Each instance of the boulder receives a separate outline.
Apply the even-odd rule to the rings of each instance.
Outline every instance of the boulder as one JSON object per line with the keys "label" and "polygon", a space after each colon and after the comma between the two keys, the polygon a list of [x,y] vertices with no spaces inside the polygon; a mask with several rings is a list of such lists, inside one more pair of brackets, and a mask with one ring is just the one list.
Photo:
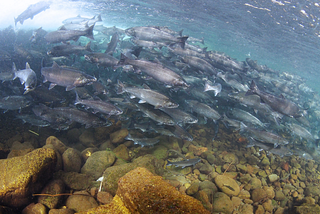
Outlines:
{"label": "boulder", "polygon": [[220,190],[226,194],[230,196],[235,196],[239,195],[240,191],[240,188],[236,181],[228,176],[224,175],[219,175],[215,177],[215,183]]}
{"label": "boulder", "polygon": [[51,178],[53,173],[55,169],[56,159],[56,155],[54,149],[49,149],[41,148],[33,151],[23,156],[0,160],[0,200],[2,205],[14,207],[20,207],[29,204],[33,193],[39,193],[48,180]]}

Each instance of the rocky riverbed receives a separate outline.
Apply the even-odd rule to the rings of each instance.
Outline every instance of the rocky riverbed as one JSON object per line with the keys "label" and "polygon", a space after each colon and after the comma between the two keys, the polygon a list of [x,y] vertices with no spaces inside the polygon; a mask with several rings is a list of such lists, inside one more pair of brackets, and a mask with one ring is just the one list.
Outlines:
{"label": "rocky riverbed", "polygon": [[[199,213],[254,213],[258,214],[285,213],[319,213],[320,180],[320,167],[317,160],[308,160],[294,155],[282,157],[267,152],[256,147],[247,148],[248,141],[236,132],[220,127],[217,137],[213,141],[214,131],[205,125],[197,125],[188,131],[195,139],[191,142],[181,140],[173,137],[159,136],[159,143],[152,147],[141,147],[125,139],[129,130],[121,128],[121,123],[119,122],[112,126],[108,127],[86,129],[76,126],[66,132],[52,133],[52,129],[30,130],[28,126],[11,128],[2,131],[0,147],[1,153],[0,167],[2,172],[0,178],[0,196],[1,212],[10,213],[113,213],[154,213],[159,210],[163,213],[180,213],[184,212]],[[182,157],[176,154],[182,154],[186,159],[201,158],[200,162],[184,168],[166,165],[166,161],[181,161]]]}

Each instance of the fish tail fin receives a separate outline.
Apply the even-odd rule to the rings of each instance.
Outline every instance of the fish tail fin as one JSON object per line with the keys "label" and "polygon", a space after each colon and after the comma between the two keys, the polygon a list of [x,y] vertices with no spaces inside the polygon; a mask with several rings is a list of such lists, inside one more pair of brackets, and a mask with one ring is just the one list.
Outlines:
{"label": "fish tail fin", "polygon": [[178,34],[181,38],[183,31],[183,29],[179,31]]}
{"label": "fish tail fin", "polygon": [[244,132],[247,127],[243,122],[240,122],[240,132]]}
{"label": "fish tail fin", "polygon": [[124,89],[124,85],[119,79],[118,82],[117,94],[121,94],[125,92]]}
{"label": "fish tail fin", "polygon": [[102,21],[101,16],[101,14],[100,14],[95,18],[97,18],[97,22],[98,22]]}
{"label": "fish tail fin", "polygon": [[86,31],[86,37],[91,39],[94,40],[93,33],[93,31],[94,25],[90,26]]}
{"label": "fish tail fin", "polygon": [[86,44],[85,49],[87,51],[92,52],[92,50],[90,46],[91,46],[91,41],[90,41]]}
{"label": "fish tail fin", "polygon": [[182,48],[184,49],[186,40],[188,39],[188,36],[184,36],[182,37],[178,37],[179,41],[178,43],[181,47]]}
{"label": "fish tail fin", "polygon": [[204,37],[202,37],[200,43],[203,44],[204,44]]}
{"label": "fish tail fin", "polygon": [[246,92],[245,96],[246,94],[246,96],[254,94],[259,94],[259,89],[253,79],[250,86],[250,89]]}
{"label": "fish tail fin", "polygon": [[75,105],[80,103],[80,99],[78,94],[76,90],[74,90],[76,97],[74,104]]}

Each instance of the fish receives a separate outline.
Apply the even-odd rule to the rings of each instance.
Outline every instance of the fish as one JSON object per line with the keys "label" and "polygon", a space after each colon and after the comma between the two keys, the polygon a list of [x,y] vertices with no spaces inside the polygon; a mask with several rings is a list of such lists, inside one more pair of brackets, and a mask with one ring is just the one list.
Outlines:
{"label": "fish", "polygon": [[286,123],[286,126],[290,129],[291,133],[295,136],[297,136],[306,140],[310,142],[313,142],[313,144],[316,140],[312,134],[305,128],[297,124],[293,123]]}
{"label": "fish", "polygon": [[43,27],[41,27],[37,29],[32,32],[32,36],[29,39],[30,42],[34,43],[38,43],[38,42],[40,43],[44,38],[44,37],[47,33],[46,31],[41,28]]}
{"label": "fish", "polygon": [[281,156],[279,157],[289,156],[293,155],[293,153],[290,149],[285,146],[281,146],[279,147],[270,149],[268,152],[274,154]]}
{"label": "fish", "polygon": [[233,71],[231,70],[238,71],[245,71],[248,69],[243,62],[239,62],[230,58],[229,56],[216,52],[211,51],[206,53],[206,57],[211,60],[209,62],[215,67],[220,69],[226,72],[227,71]]}
{"label": "fish", "polygon": [[241,121],[240,126],[240,133],[246,133],[250,136],[256,140],[266,143],[269,143],[274,145],[274,148],[285,145],[289,144],[289,141],[273,133],[252,128],[247,126],[243,123]]}
{"label": "fish", "polygon": [[119,64],[119,60],[111,55],[109,54],[103,53],[97,52],[99,53],[91,53],[84,55],[86,61],[96,64],[97,64],[98,67],[114,67],[118,65]]}
{"label": "fish", "polygon": [[34,126],[42,127],[46,127],[50,126],[50,123],[44,120],[43,120],[39,117],[35,115],[24,114],[20,114],[15,117],[19,119],[20,119],[24,122],[22,123],[28,123]]}
{"label": "fish", "polygon": [[179,43],[182,48],[184,48],[185,41],[188,39],[188,36],[178,37],[172,35],[158,28],[154,27],[147,27],[141,26],[143,27],[138,26],[136,27],[134,27],[126,29],[125,32],[126,34],[140,39],[140,40],[144,40],[158,42],[164,42],[175,43]]}
{"label": "fish", "polygon": [[177,124],[184,124],[188,123],[189,124],[193,124],[198,122],[198,119],[195,117],[177,108],[160,108],[160,110],[161,110],[172,117]]}
{"label": "fish", "polygon": [[126,136],[125,140],[130,140],[134,142],[134,144],[138,144],[142,147],[148,146],[146,147],[152,147],[156,144],[159,143],[160,140],[156,138],[138,138],[132,137],[130,133]]}
{"label": "fish", "polygon": [[74,104],[76,105],[79,104],[86,106],[88,108],[89,108],[93,109],[94,113],[100,112],[101,113],[108,115],[109,118],[112,115],[119,115],[123,113],[123,111],[117,107],[110,103],[103,101],[99,99],[95,100],[94,99],[90,99],[84,100],[79,98],[78,94],[76,92],[76,99]]}
{"label": "fish", "polygon": [[201,161],[201,159],[199,158],[191,158],[193,159],[189,159],[173,162],[172,162],[168,160],[167,161],[167,165],[165,166],[168,166],[173,165],[177,167],[181,167],[184,168],[189,166],[193,166]]}
{"label": "fish", "polygon": [[177,124],[173,126],[169,128],[168,128],[176,137],[182,139],[182,140],[193,141],[193,139],[192,135],[187,132],[184,128]]}
{"label": "fish", "polygon": [[92,52],[91,47],[90,49],[91,42],[88,42],[84,47],[79,45],[74,45],[68,44],[58,45],[51,48],[47,53],[47,55],[55,57],[66,56],[73,54],[78,54],[82,52]]}
{"label": "fish", "polygon": [[5,110],[4,112],[8,111],[9,110],[20,110],[29,106],[33,103],[32,102],[28,97],[24,96],[17,95],[14,95],[10,96],[2,97],[0,100],[0,109],[4,109]]}
{"label": "fish", "polygon": [[12,72],[14,73],[14,77],[13,80],[17,78],[19,78],[20,81],[22,85],[24,84],[25,88],[24,86],[25,91],[24,94],[26,94],[31,91],[33,91],[36,87],[37,81],[37,77],[35,72],[31,69],[27,61],[26,64],[26,69],[21,70],[17,71],[16,67],[14,62],[13,65]]}
{"label": "fish", "polygon": [[94,40],[93,33],[93,29],[94,25],[91,26],[85,30],[62,30],[52,31],[46,34],[44,38],[48,43],[54,43],[65,42],[71,40],[78,41],[79,37],[81,36],[85,36],[90,39]]}
{"label": "fish", "polygon": [[101,14],[95,16],[91,18],[80,17],[82,16],[80,15],[79,15],[76,17],[69,18],[62,21],[63,24],[77,24],[86,22],[89,26],[93,25],[97,22],[101,22],[102,21],[101,16]]}
{"label": "fish", "polygon": [[214,122],[221,119],[222,118],[220,114],[215,110],[209,106],[203,103],[201,103],[195,100],[186,100],[186,102],[192,110],[193,111],[206,118],[209,118],[213,120]]}
{"label": "fish", "polygon": [[94,77],[77,70],[69,68],[61,67],[55,62],[54,61],[52,67],[44,67],[41,69],[41,73],[44,78],[43,83],[47,82],[47,81],[51,82],[49,88],[50,89],[51,89],[57,85],[66,87],[66,91],[70,91],[76,87],[92,84],[92,82],[94,82],[98,80]]}
{"label": "fish", "polygon": [[145,115],[158,123],[158,125],[175,125],[175,123],[171,117],[167,114],[162,111],[161,111],[158,109],[150,108],[148,104],[135,104],[138,109]]}
{"label": "fish", "polygon": [[146,102],[152,105],[157,109],[162,108],[160,107],[172,108],[176,108],[180,105],[172,101],[166,96],[162,94],[147,88],[127,87],[120,81],[118,81],[118,94],[123,94],[121,93],[127,92],[131,94],[131,98],[135,98],[136,97],[140,99],[139,103],[143,103]]}
{"label": "fish", "polygon": [[230,112],[229,111],[230,115],[228,116],[232,116],[235,119],[244,122],[245,124],[248,123],[252,125],[262,127],[260,128],[265,128],[268,126],[259,120],[259,119],[248,112],[238,108],[232,108]]}
{"label": "fish", "polygon": [[213,66],[207,61],[206,60],[196,56],[182,56],[181,58],[183,62],[187,63],[188,64],[193,67],[202,71],[206,74],[213,75],[217,75],[217,69]]}
{"label": "fish", "polygon": [[122,65],[129,64],[140,70],[144,73],[153,78],[167,85],[168,86],[174,86],[172,87],[179,86],[184,87],[186,88],[190,86],[185,82],[181,76],[168,68],[167,68],[159,62],[156,62],[158,63],[142,60],[134,60],[130,59],[123,54],[121,54],[121,59],[120,57],[119,65]]}
{"label": "fish", "polygon": [[220,93],[222,89],[222,85],[219,83],[213,83],[213,84],[209,81],[207,79],[206,83],[205,81],[204,92],[209,91],[214,91],[214,96],[216,96]]}
{"label": "fish", "polygon": [[5,82],[5,81],[9,81],[13,80],[15,76],[14,72],[10,71],[2,71],[4,72],[0,72],[0,81]]}
{"label": "fish", "polygon": [[247,92],[246,95],[256,94],[266,103],[273,109],[276,111],[289,117],[299,117],[303,116],[302,112],[300,109],[298,105],[289,100],[284,98],[283,96],[279,97],[277,97],[271,94],[261,91],[257,86],[253,79],[250,86],[250,88]]}
{"label": "fish", "polygon": [[235,89],[239,91],[239,92],[243,91],[247,91],[250,89],[245,85],[244,85],[235,79],[231,78],[227,75],[222,73],[223,72],[219,72],[218,74],[217,72],[217,77],[221,78],[226,84]]}
{"label": "fish", "polygon": [[49,1],[40,1],[40,2],[30,5],[29,7],[16,18],[14,18],[15,26],[16,26],[19,21],[21,25],[22,24],[23,24],[25,20],[30,19],[28,18],[33,19],[34,16],[41,12],[46,10],[46,9],[50,8],[51,2]]}
{"label": "fish", "polygon": [[113,34],[111,40],[108,44],[108,46],[105,52],[105,54],[111,54],[111,56],[114,52],[116,48],[119,41],[119,35],[117,32]]}

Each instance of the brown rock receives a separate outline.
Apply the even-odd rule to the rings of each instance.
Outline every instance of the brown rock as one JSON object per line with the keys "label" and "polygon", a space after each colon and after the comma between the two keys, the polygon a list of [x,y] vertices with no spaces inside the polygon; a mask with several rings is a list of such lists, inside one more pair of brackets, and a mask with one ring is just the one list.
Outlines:
{"label": "brown rock", "polygon": [[67,151],[67,148],[60,140],[53,136],[51,136],[47,138],[46,141],[46,145],[53,145],[55,149],[56,148],[60,153],[61,154],[63,154],[66,149]]}
{"label": "brown rock", "polygon": [[269,199],[261,205],[264,207],[265,211],[267,211],[272,212],[273,208],[274,208],[272,204],[272,201]]}
{"label": "brown rock", "polygon": [[68,172],[60,171],[54,174],[57,179],[62,179],[68,188],[75,190],[81,190],[90,188],[95,181],[91,176],[85,174],[81,174],[76,172]]}
{"label": "brown rock", "polygon": [[74,214],[75,212],[74,210],[66,208],[62,209],[50,209],[49,214]]}
{"label": "brown rock", "polygon": [[240,191],[240,188],[236,181],[228,176],[223,175],[219,175],[215,177],[215,182],[218,188],[223,192],[230,196],[235,196],[239,195]]}
{"label": "brown rock", "polygon": [[49,144],[45,145],[41,148],[47,148],[52,149],[54,150],[56,154],[56,158],[57,158],[55,170],[56,172],[63,169],[62,153],[61,155],[59,151],[59,150],[55,148],[52,144]]}
{"label": "brown rock", "polygon": [[91,130],[88,129],[86,130],[80,135],[79,140],[83,146],[84,145],[86,147],[92,147],[94,145],[95,141],[94,135],[93,134]]}
{"label": "brown rock", "polygon": [[38,198],[38,202],[44,205],[50,209],[56,208],[61,200],[62,200],[63,196],[59,196],[57,195],[63,193],[64,193],[65,187],[65,185],[62,180],[53,180],[45,186],[43,190],[42,189],[41,194],[45,194],[56,195],[58,196],[51,197],[53,196],[39,196]]}
{"label": "brown rock", "polygon": [[231,199],[231,200],[233,204],[233,208],[236,209],[241,205],[242,199],[238,197],[233,196]]}
{"label": "brown rock", "polygon": [[80,134],[81,136],[81,131],[79,129],[75,128],[68,130],[67,135],[68,142],[73,143],[77,143],[79,140]]}
{"label": "brown rock", "polygon": [[266,192],[269,199],[273,199],[275,197],[275,193],[273,187],[269,187],[265,186],[263,188]]}
{"label": "brown rock", "polygon": [[131,159],[129,155],[129,150],[124,144],[120,144],[120,145],[113,150],[113,151],[116,155],[117,157],[122,159],[126,161],[129,161]]}
{"label": "brown rock", "polygon": [[0,198],[1,204],[9,206],[16,207],[24,206],[30,203],[31,194],[35,193],[40,192],[45,183],[50,179],[54,171],[56,162],[56,155],[54,149],[45,149],[42,148],[34,150],[34,151],[23,156],[0,160]]}
{"label": "brown rock", "polygon": [[187,190],[186,192],[188,195],[192,195],[196,193],[197,192],[198,192],[200,184],[199,182],[193,182]]}
{"label": "brown rock", "polygon": [[257,178],[252,178],[249,183],[251,186],[251,190],[253,190],[257,188],[261,188],[262,184],[261,186],[261,181]]}
{"label": "brown rock", "polygon": [[39,203],[35,204],[36,203],[32,203],[30,204],[26,207],[23,209],[21,213],[24,214],[45,214],[47,213],[47,209],[46,208],[43,204]]}
{"label": "brown rock", "polygon": [[201,147],[195,146],[191,144],[188,149],[189,149],[190,152],[193,152],[193,154],[199,156],[203,153],[209,150],[208,149],[207,147]]}
{"label": "brown rock", "polygon": [[250,195],[249,191],[242,189],[239,194],[238,197],[242,199],[250,199],[251,195]]}
{"label": "brown rock", "polygon": [[114,132],[111,134],[110,133],[110,137],[111,143],[115,143],[113,144],[124,142],[125,137],[129,134],[128,130],[126,129],[121,129],[121,130]]}
{"label": "brown rock", "polygon": [[220,192],[216,192],[218,193],[215,193],[213,198],[213,202],[212,207],[213,205],[213,212],[221,212],[227,214],[228,214],[232,213],[233,209],[233,204],[229,197],[224,193]]}
{"label": "brown rock", "polygon": [[80,212],[85,211],[92,208],[98,207],[98,204],[94,198],[90,196],[87,192],[83,191],[79,191],[81,192],[75,192],[73,195],[69,196],[66,202],[66,204],[67,208],[75,210],[76,212]]}
{"label": "brown rock", "polygon": [[69,148],[62,154],[63,166],[63,170],[66,172],[80,172],[81,166],[82,165],[81,156],[80,152],[75,149],[71,148]]}
{"label": "brown rock", "polygon": [[86,162],[87,160],[93,153],[98,151],[98,149],[96,148],[87,148],[81,152],[81,156],[83,161]]}
{"label": "brown rock", "polygon": [[256,188],[258,189],[254,189],[252,192],[252,193],[251,197],[254,202],[259,202],[265,199],[266,197],[267,199],[267,195],[266,191],[260,188]]}
{"label": "brown rock", "polygon": [[95,152],[88,158],[86,162],[81,169],[81,172],[91,176],[95,179],[97,179],[102,176],[103,172],[115,162],[116,158],[113,152],[107,151],[98,151],[96,152]]}
{"label": "brown rock", "polygon": [[265,211],[262,205],[258,205],[257,210],[256,208],[255,214],[264,214],[265,212]]}
{"label": "brown rock", "polygon": [[22,156],[33,151],[33,149],[29,148],[30,149],[15,150],[11,150],[8,155],[7,158],[18,157],[18,156]]}
{"label": "brown rock", "polygon": [[240,206],[239,209],[239,213],[244,214],[253,214],[253,206],[249,204],[244,204]]}
{"label": "brown rock", "polygon": [[102,191],[100,191],[100,193],[99,191],[97,195],[97,199],[100,203],[104,204],[108,204],[112,202],[113,198],[113,197],[110,193]]}
{"label": "brown rock", "polygon": [[[196,193],[195,193],[194,197],[201,202],[204,207],[208,210],[212,210],[213,208],[211,203],[210,203],[209,195],[205,190],[201,190],[199,191]],[[212,197],[212,196],[210,197],[211,199]],[[207,190],[209,190],[208,188]]]}

